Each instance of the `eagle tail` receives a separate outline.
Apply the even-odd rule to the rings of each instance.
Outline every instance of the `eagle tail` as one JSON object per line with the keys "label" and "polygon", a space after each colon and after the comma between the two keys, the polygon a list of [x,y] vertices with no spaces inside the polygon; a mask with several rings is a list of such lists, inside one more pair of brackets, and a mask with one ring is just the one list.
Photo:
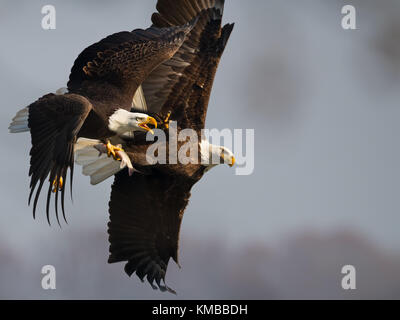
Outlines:
{"label": "eagle tail", "polygon": [[27,108],[23,108],[25,109],[20,110],[12,120],[12,121],[9,127],[9,132],[12,133],[17,133],[28,132],[30,131],[28,122],[29,118],[29,109]]}

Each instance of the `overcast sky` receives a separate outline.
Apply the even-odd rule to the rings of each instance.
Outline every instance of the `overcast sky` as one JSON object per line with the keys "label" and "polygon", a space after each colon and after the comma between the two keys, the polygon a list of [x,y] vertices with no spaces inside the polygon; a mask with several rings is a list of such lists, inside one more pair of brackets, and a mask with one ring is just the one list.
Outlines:
{"label": "overcast sky", "polygon": [[[341,8],[344,1],[312,0],[255,0],[249,1],[227,0],[224,22],[237,22],[218,72],[210,104],[207,122],[208,128],[255,129],[255,173],[250,176],[235,176],[234,171],[225,165],[214,169],[194,188],[191,202],[185,213],[181,239],[222,239],[229,249],[253,243],[274,246],[296,234],[310,231],[325,234],[344,229],[362,235],[377,247],[400,252],[400,196],[399,107],[400,63],[400,6],[398,1],[381,1],[378,6],[372,1],[351,1],[357,8],[357,30],[344,31],[341,27]],[[93,188],[77,169],[75,174],[74,203],[67,205],[69,225],[60,230],[57,226],[48,227],[45,217],[43,199],[35,222],[27,205],[30,137],[26,134],[10,135],[7,129],[11,119],[17,111],[44,95],[66,85],[74,59],[87,46],[114,32],[147,27],[156,2],[147,0],[101,1],[50,1],[57,9],[57,30],[46,31],[41,28],[41,8],[49,1],[22,1],[0,0],[0,51],[1,133],[2,155],[0,159],[1,191],[0,241],[18,257],[42,257],[44,264],[51,264],[52,257],[34,243],[48,242],[62,255],[73,255],[65,245],[68,240],[93,231],[105,234],[108,217],[108,203],[112,179]],[[104,251],[104,265],[107,259],[107,246],[105,242]],[[112,272],[124,272],[119,265]]]}

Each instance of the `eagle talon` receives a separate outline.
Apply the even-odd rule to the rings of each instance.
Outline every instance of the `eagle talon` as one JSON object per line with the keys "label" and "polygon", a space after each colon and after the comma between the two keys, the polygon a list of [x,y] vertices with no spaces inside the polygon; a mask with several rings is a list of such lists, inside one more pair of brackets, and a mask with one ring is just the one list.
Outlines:
{"label": "eagle talon", "polygon": [[171,111],[169,111],[166,118],[163,120],[163,124],[165,128],[165,129],[169,129],[169,124],[171,115]]}
{"label": "eagle talon", "polygon": [[106,145],[107,153],[108,157],[112,157],[111,156],[117,161],[121,161],[121,159],[117,154],[117,152],[122,151],[124,151],[121,147],[115,146],[110,143],[110,141],[108,141]]}
{"label": "eagle talon", "polygon": [[[121,162],[121,169],[128,167],[128,170],[129,176],[132,176],[134,172],[140,172],[134,168],[132,164],[131,160],[124,150],[120,148],[121,150],[115,152],[116,155],[118,159],[114,159]],[[108,148],[106,144],[99,144],[94,146],[94,147],[98,152],[99,150],[99,157],[103,154],[108,154]]]}
{"label": "eagle talon", "polygon": [[58,178],[56,177],[52,183],[53,188],[52,192],[55,193],[56,193],[58,189],[58,191],[62,191],[63,187],[63,179],[62,177]]}

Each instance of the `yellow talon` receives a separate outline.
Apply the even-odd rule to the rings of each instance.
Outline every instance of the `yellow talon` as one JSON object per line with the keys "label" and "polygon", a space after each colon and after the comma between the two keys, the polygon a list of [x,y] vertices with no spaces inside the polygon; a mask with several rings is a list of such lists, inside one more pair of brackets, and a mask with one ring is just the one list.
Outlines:
{"label": "yellow talon", "polygon": [[107,150],[107,153],[108,157],[114,156],[113,157],[114,159],[118,161],[121,161],[121,158],[115,153],[119,151],[125,151],[122,148],[115,146],[110,143],[110,141],[108,141],[106,146]]}
{"label": "yellow talon", "polygon": [[63,187],[63,179],[62,177],[58,178],[56,177],[53,182],[52,184],[53,188],[52,192],[55,193],[57,192],[57,190],[61,191]]}
{"label": "yellow talon", "polygon": [[171,120],[169,120],[171,116],[171,112],[168,112],[167,116],[164,121],[164,125],[166,129],[169,129],[169,121]]}

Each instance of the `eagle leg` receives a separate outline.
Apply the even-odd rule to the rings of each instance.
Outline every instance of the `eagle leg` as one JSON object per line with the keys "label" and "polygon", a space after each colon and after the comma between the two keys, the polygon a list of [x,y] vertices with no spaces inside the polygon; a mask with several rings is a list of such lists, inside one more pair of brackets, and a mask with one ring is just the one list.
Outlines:
{"label": "eagle leg", "polygon": [[121,161],[121,159],[118,155],[117,153],[120,151],[124,151],[121,146],[116,146],[112,145],[110,141],[108,140],[106,146],[108,158],[109,157],[113,156],[114,159],[118,161]]}

